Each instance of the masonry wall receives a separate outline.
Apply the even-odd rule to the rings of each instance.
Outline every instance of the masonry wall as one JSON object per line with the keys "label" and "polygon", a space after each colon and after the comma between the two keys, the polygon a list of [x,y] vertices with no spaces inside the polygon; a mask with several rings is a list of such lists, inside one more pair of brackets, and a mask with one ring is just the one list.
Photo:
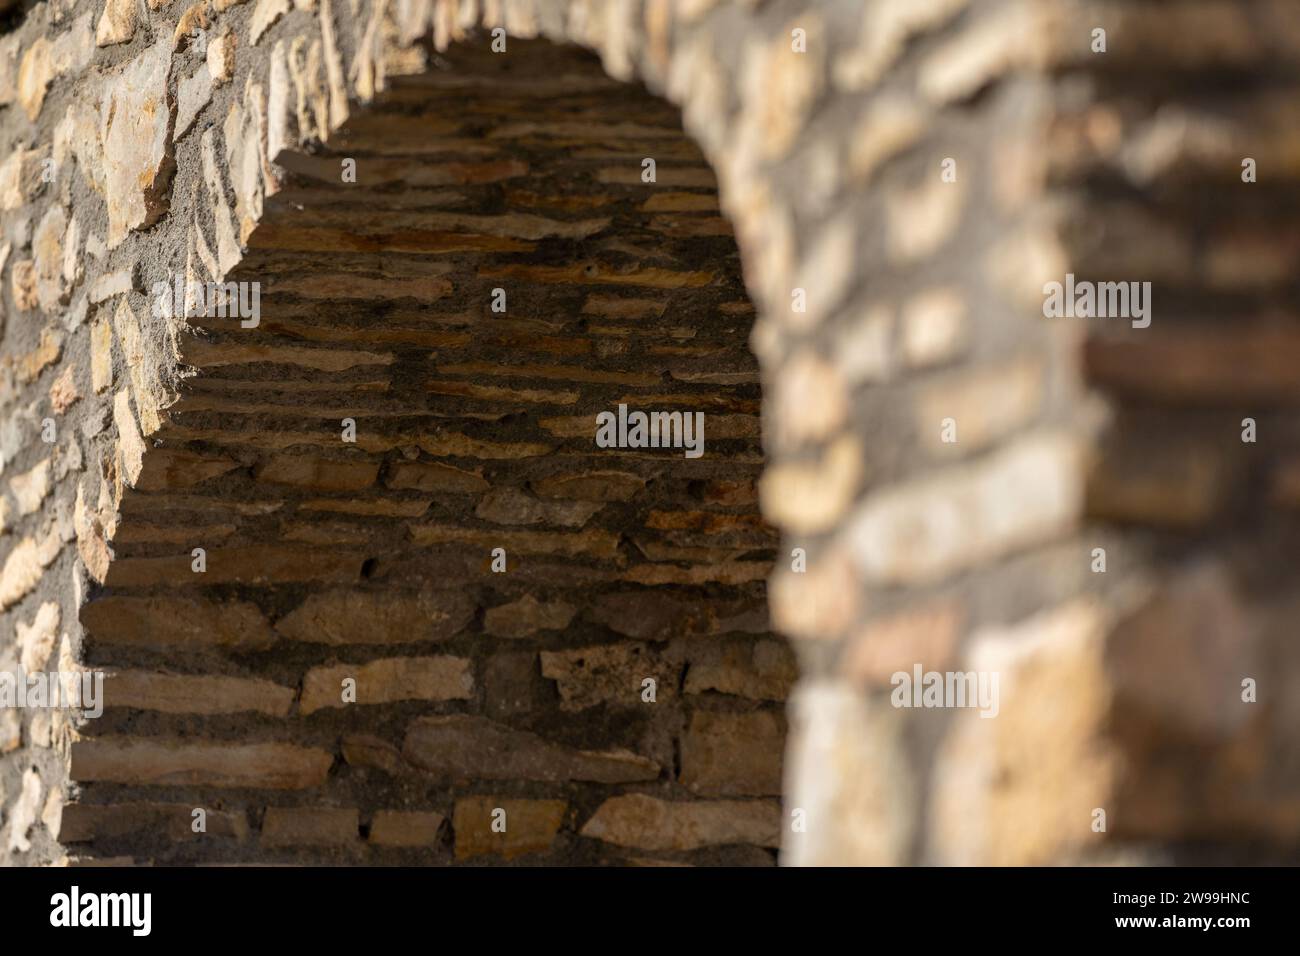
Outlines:
{"label": "masonry wall", "polygon": [[[778,840],[784,698],[795,676],[793,654],[769,627],[764,590],[777,537],[758,515],[755,483],[761,464],[757,368],[746,342],[753,317],[711,173],[668,105],[606,75],[587,53],[520,41],[507,58],[475,48],[448,50],[453,77],[401,82],[334,134],[327,149],[280,158],[286,173],[230,280],[260,285],[261,324],[245,330],[239,318],[194,318],[202,332],[181,337],[181,359],[194,368],[123,504],[106,585],[83,610],[87,665],[108,671],[107,711],[71,749],[81,799],[65,808],[61,839],[81,852],[162,861],[262,860],[615,862],[654,859],[737,864],[771,863]],[[624,407],[703,415],[703,445],[696,448],[597,448],[596,414]],[[210,807],[208,836],[191,833],[192,808]],[[658,160],[655,184],[641,182],[642,146]],[[193,571],[192,548],[204,547],[205,570]]]}
{"label": "masonry wall", "polygon": [[[88,661],[258,684],[289,716],[182,715],[134,705],[96,729],[44,711],[0,714],[4,846],[12,862],[55,862],[80,853],[61,834],[64,804],[165,803],[195,774],[239,772],[256,761],[184,758],[152,783],[110,777],[143,770],[105,739],[190,734],[203,746],[278,727],[302,727],[259,754],[308,787],[240,789],[212,815],[228,859],[234,845],[298,859],[339,856],[301,842],[369,844],[381,809],[450,814],[406,822],[452,856],[459,796],[561,801],[531,809],[555,853],[766,862],[778,834],[786,863],[1042,862],[1286,857],[1294,852],[1293,656],[1289,650],[1289,325],[1294,296],[1292,107],[1300,33],[1287,0],[1153,2],[944,0],[855,3],[669,2],[137,3],[38,3],[0,41],[4,334],[4,661],[72,670]],[[513,116],[522,163],[553,174],[521,189],[482,156],[426,165],[413,182],[428,228],[359,243],[365,216],[321,195],[323,169],[381,135],[400,154],[403,111],[447,79],[482,65],[493,32],[592,48],[610,78],[641,82],[678,108],[689,139],[674,138],[660,170],[698,170],[641,195],[639,162],[668,140],[631,130],[636,149],[603,141],[596,102],[576,129]],[[447,600],[465,626],[414,643],[421,659],[465,659],[472,697],[301,712],[311,684],[397,654],[284,636],[287,619],[345,586],[369,597],[311,618],[338,622],[411,590],[412,554],[438,558],[498,534],[551,556],[534,592],[508,573]],[[607,503],[577,530],[546,522],[585,500],[543,494],[580,443],[571,420],[619,395],[672,389],[735,422],[741,479],[625,459],[616,469],[645,478],[644,497]],[[585,747],[636,749],[657,768],[654,780],[534,780],[518,787],[408,788],[400,774],[348,762],[345,737],[373,737],[360,760],[389,765],[419,719],[456,713],[557,740],[544,765],[591,770]],[[772,805],[770,755],[749,762],[740,720],[780,725],[774,687],[690,688],[691,673],[789,674],[781,656],[701,661],[702,647],[780,647],[760,628],[657,640],[613,628],[598,601],[665,588],[694,608],[758,601],[766,561],[771,620],[798,657],[780,812]],[[230,602],[185,641],[261,634],[275,649],[177,655],[95,636],[96,600],[188,599],[157,576],[193,574],[184,558],[194,528],[213,531],[204,596]],[[295,441],[282,410],[369,376],[418,412],[450,415],[436,442],[401,439],[400,413],[346,447]],[[263,272],[281,283],[259,353],[231,328],[193,329],[148,307],[151,284],[178,276],[206,281]],[[663,727],[636,731],[609,701],[566,711],[599,685],[572,654],[596,645],[616,658],[641,643],[683,681]],[[1067,274],[1155,283],[1158,313],[1146,331],[1042,318],[1043,284]],[[582,832],[605,799],[640,791],[670,804],[635,803],[657,835],[698,831],[680,819],[715,801],[745,804],[711,817],[731,849],[627,848]],[[1000,716],[892,707],[890,676],[913,665],[1002,674]],[[546,321],[517,308],[550,303],[573,325],[476,337],[449,321],[410,340],[407,317],[380,304],[401,288],[455,301],[466,321]],[[740,496],[758,466],[754,384],[736,343],[750,323],[724,253],[725,228],[704,199],[714,180],[742,261],[763,400],[761,514],[782,536],[776,547]],[[124,857],[198,858],[171,810],[168,837],[145,816],[101,844]],[[518,638],[489,634],[489,611],[523,602],[525,589],[544,606],[574,606],[569,625]],[[687,771],[699,714],[715,714],[726,772],[766,781],[758,794]],[[423,512],[290,519],[309,501],[421,503]],[[618,232],[583,234],[582,196],[622,197]],[[668,348],[722,350],[651,355],[617,327],[696,331]],[[537,671],[520,697],[492,695],[494,679],[535,651]],[[500,390],[577,394],[572,405],[509,398],[522,417],[494,420]],[[634,318],[584,311],[599,297],[669,302]],[[398,249],[415,241],[450,271],[401,273]],[[660,375],[658,384],[583,380],[572,369]],[[546,446],[540,456],[481,458],[487,443]],[[318,210],[315,239],[294,236],[293,202]],[[503,319],[482,315],[485,290],[501,285],[512,305]],[[697,272],[710,281],[674,291],[635,283]],[[442,476],[442,490],[392,487],[400,473]],[[445,105],[432,132],[457,141],[460,108]],[[468,214],[451,199],[463,186],[494,206]],[[359,346],[350,339],[378,318],[392,338]],[[303,306],[309,294],[355,302],[337,314]],[[514,217],[496,234],[454,214]],[[116,630],[136,642],[162,604]],[[224,541],[249,544],[239,569],[223,561]],[[135,685],[135,703],[166,696],[153,678]],[[682,379],[674,371],[750,375],[745,381]],[[451,673],[426,663],[424,697]],[[364,109],[388,86],[404,105]],[[646,266],[646,245],[684,261]],[[1264,674],[1256,701],[1240,696],[1250,674]],[[1241,158],[1255,156],[1259,181],[1241,181]],[[551,236],[521,214],[569,224]],[[1242,443],[1243,418],[1255,418],[1259,440]],[[501,145],[476,134],[449,149]],[[565,377],[519,377],[544,363]]]}

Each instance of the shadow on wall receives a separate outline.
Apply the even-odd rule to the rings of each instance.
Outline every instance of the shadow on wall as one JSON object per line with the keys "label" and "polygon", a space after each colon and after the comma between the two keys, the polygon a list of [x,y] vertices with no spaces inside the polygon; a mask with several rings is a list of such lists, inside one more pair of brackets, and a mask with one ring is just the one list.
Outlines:
{"label": "shadow on wall", "polygon": [[[196,316],[197,337],[182,340],[182,359],[196,369],[154,440],[135,488],[125,495],[107,584],[84,610],[89,664],[109,670],[106,714],[74,748],[72,774],[83,793],[64,813],[65,840],[92,854],[193,862],[215,860],[595,863],[644,860],[763,865],[775,861],[785,698],[796,672],[788,645],[770,631],[764,594],[777,536],[758,514],[755,483],[761,467],[758,370],[746,343],[753,317],[711,169],[681,130],[678,111],[640,89],[608,79],[592,55],[544,43],[514,43],[509,58],[453,47],[447,72],[399,82],[312,154],[280,155],[287,179],[266,207],[230,286],[229,316]],[[207,807],[207,837],[192,836],[190,807]],[[639,440],[636,417],[652,411],[657,441]],[[598,436],[598,415],[611,412],[615,427]]]}

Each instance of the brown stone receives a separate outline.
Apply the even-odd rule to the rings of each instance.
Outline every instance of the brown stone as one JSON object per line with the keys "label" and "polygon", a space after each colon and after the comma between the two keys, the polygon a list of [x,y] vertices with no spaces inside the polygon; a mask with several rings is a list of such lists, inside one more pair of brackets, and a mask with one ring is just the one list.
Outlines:
{"label": "brown stone", "polygon": [[536,735],[479,717],[464,715],[420,718],[409,727],[402,753],[407,761],[438,776],[455,780],[534,780],[548,782],[579,780],[606,783],[632,782],[656,779],[660,769],[653,761],[624,750],[602,751],[579,751],[551,743]]}
{"label": "brown stone", "polygon": [[596,471],[583,474],[563,475],[531,482],[531,489],[539,496],[604,502],[630,500],[645,488],[645,479],[635,474],[613,471]]}
{"label": "brown stone", "polygon": [[568,527],[581,527],[603,506],[596,503],[572,501],[554,502],[540,501],[517,489],[501,488],[492,491],[483,497],[475,511],[477,517],[497,524],[508,525],[521,525],[544,524]]}
{"label": "brown stone", "polygon": [[488,609],[485,615],[484,627],[487,633],[502,637],[523,638],[544,630],[562,630],[567,627],[576,612],[576,607],[561,601],[544,603],[538,601],[529,594],[516,601]]}
{"label": "brown stone", "polygon": [[784,720],[777,714],[769,711],[754,711],[743,713],[727,713],[696,711],[686,732],[681,739],[681,782],[695,793],[713,796],[763,796],[780,794],[785,728]]}
{"label": "brown stone", "polygon": [[225,811],[203,806],[206,831],[196,833],[193,827],[195,806],[186,804],[138,803],[120,803],[105,805],[70,803],[63,808],[57,837],[62,844],[116,839],[133,835],[151,836],[161,833],[169,840],[179,842],[214,837],[244,841],[249,833],[247,817],[242,811]]}
{"label": "brown stone", "polygon": [[760,700],[785,700],[797,676],[796,660],[788,644],[779,640],[763,639],[752,642],[744,641],[693,643],[687,646],[686,657],[688,664],[683,691],[688,694],[719,693]]}
{"label": "brown stone", "polygon": [[256,477],[260,482],[291,485],[315,490],[340,492],[361,490],[373,484],[378,474],[379,466],[377,462],[332,460],[298,456],[277,456],[257,470]]}
{"label": "brown stone", "polygon": [[[531,853],[550,851],[567,811],[566,802],[558,800],[529,800],[487,797],[467,797],[456,801],[452,823],[455,834],[455,856],[459,860],[490,854],[498,854],[508,860]],[[504,825],[502,832],[493,829],[494,822],[499,830]]]}
{"label": "brown stone", "polygon": [[166,739],[135,739],[120,737],[81,739],[73,743],[70,775],[75,781],[161,786],[198,786],[284,790],[306,789],[324,784],[334,758],[323,750],[276,743],[251,743],[241,744],[195,743]]}
{"label": "brown stone", "polygon": [[561,701],[561,709],[568,711],[579,710],[603,704],[624,708],[651,706],[642,700],[645,679],[655,680],[657,702],[675,696],[679,667],[644,643],[623,642],[561,651],[544,651],[540,654],[542,675],[556,682]]}
{"label": "brown stone", "polygon": [[216,676],[195,676],[135,671],[124,671],[109,675],[105,681],[105,706],[179,714],[229,714],[254,712],[274,717],[288,716],[296,691],[266,680]]}
{"label": "brown stone", "polygon": [[382,810],[377,812],[372,822],[368,840],[372,845],[401,848],[432,847],[438,844],[440,831],[445,819],[441,814],[430,812]]}
{"label": "brown stone", "polygon": [[631,794],[607,799],[581,830],[581,835],[621,846],[648,850],[683,851],[709,846],[740,844],[776,847],[780,840],[780,810],[777,802],[765,800],[739,801],[667,801],[641,794]]}
{"label": "brown stone", "polygon": [[404,594],[390,591],[376,592],[333,590],[310,595],[305,602],[279,621],[275,627],[280,634],[293,640],[339,646],[359,644],[381,645],[445,640],[460,632],[475,616],[475,603],[464,591],[424,592],[416,594]]}
{"label": "brown stone", "polygon": [[292,808],[268,807],[263,819],[260,838],[261,845],[267,847],[314,846],[336,846],[352,844],[359,840],[359,815],[358,810],[311,807],[296,807]]}
{"label": "brown stone", "polygon": [[479,474],[439,463],[425,462],[406,462],[393,465],[384,483],[391,489],[460,494],[472,494],[485,491],[491,486]]}
{"label": "brown stone", "polygon": [[190,650],[214,647],[247,650],[265,648],[274,643],[275,635],[265,617],[255,605],[245,602],[216,602],[190,598],[105,596],[84,605],[80,613],[81,622],[92,641],[103,643]]}
{"label": "brown stone", "polygon": [[390,658],[357,665],[336,665],[313,668],[304,678],[300,712],[305,715],[326,708],[337,708],[354,705],[343,700],[343,680],[355,680],[355,705],[362,706],[410,700],[439,701],[471,698],[473,691],[473,677],[469,659],[443,656],[418,658]]}

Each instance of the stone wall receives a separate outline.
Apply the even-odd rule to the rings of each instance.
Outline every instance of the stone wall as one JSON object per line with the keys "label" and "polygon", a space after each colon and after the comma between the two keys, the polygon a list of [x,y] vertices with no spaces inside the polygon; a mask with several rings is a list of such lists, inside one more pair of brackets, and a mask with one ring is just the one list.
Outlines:
{"label": "stone wall", "polygon": [[[1294,446],[1286,423],[1295,172],[1292,94],[1300,31],[1285,0],[875,0],[871,2],[224,0],[58,0],[31,6],[0,40],[0,250],[5,318],[0,669],[106,667],[120,704],[88,726],[47,710],[0,713],[0,851],[19,864],[67,859],[419,859],[749,862],[833,863],[1133,861],[1293,853],[1297,806],[1288,692],[1300,678],[1285,638]],[[625,396],[705,409],[717,457],[594,453],[593,412]],[[1043,316],[1043,284],[1066,276],[1153,282],[1157,314],[1147,329]],[[892,675],[913,667],[1000,674],[1000,715],[891,707]],[[155,282],[265,281],[263,325],[193,319],[150,307]],[[798,658],[782,807],[772,799],[791,662],[762,619],[763,599]],[[335,688],[352,670],[370,703],[332,707]],[[747,334],[763,384],[760,454],[754,372],[740,353]],[[644,662],[662,694],[650,712],[638,696]],[[497,575],[487,557],[497,541],[518,563]],[[205,803],[210,833],[195,841],[187,820]],[[1258,701],[1242,702],[1242,679],[1259,677]],[[343,158],[357,158],[357,183],[338,177]],[[1258,160],[1258,182],[1242,182],[1242,158]],[[494,808],[522,826],[494,834]]]}

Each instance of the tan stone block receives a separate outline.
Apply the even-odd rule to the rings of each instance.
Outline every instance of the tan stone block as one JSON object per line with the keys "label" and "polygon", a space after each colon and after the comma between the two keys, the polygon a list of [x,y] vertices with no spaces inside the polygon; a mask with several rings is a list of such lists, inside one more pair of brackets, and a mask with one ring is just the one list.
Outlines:
{"label": "tan stone block", "polygon": [[751,844],[767,847],[776,847],[780,839],[780,809],[777,801],[751,800],[665,801],[641,794],[631,794],[607,799],[581,829],[581,835],[620,846],[649,850],[686,851],[708,846]]}
{"label": "tan stone block", "polygon": [[962,608],[953,601],[943,601],[897,612],[871,622],[860,630],[846,650],[841,666],[845,675],[856,683],[888,688],[893,674],[902,671],[910,674],[914,664],[920,663],[926,671],[945,671],[953,659],[963,620]]}
{"label": "tan stone block", "polygon": [[408,848],[437,846],[441,827],[445,820],[442,814],[430,812],[382,810],[376,813],[370,829],[369,842],[378,846]]}
{"label": "tan stone block", "polygon": [[543,497],[562,498],[605,502],[630,500],[645,488],[645,479],[635,474],[615,471],[594,471],[581,474],[563,475],[533,481],[530,486],[535,493]]}
{"label": "tan stone block", "polygon": [[406,594],[389,590],[378,592],[332,590],[309,595],[305,601],[279,621],[276,629],[282,635],[293,640],[334,645],[371,644],[380,645],[447,639],[458,633],[474,619],[476,604],[466,593],[425,591],[418,594]]}
{"label": "tan stone block", "polygon": [[40,508],[50,490],[50,460],[46,459],[28,471],[14,477],[9,484],[20,517],[36,512]]}
{"label": "tan stone block", "polygon": [[683,689],[686,694],[704,694],[712,692],[759,700],[785,700],[797,676],[797,666],[792,650],[786,642],[772,639],[761,639],[756,641],[690,642],[686,649],[687,669]]}
{"label": "tan stone block", "polygon": [[355,681],[355,705],[370,705],[409,700],[439,701],[470,698],[473,693],[473,675],[470,661],[465,658],[443,656],[437,657],[383,659],[359,665],[336,665],[314,668],[305,675],[299,711],[305,715],[322,709],[349,706],[343,699],[343,680],[348,679]]}
{"label": "tan stone block", "polygon": [[602,704],[620,708],[634,708],[648,706],[642,699],[644,680],[649,679],[656,681],[656,702],[676,696],[676,666],[648,645],[640,642],[622,642],[567,650],[540,652],[541,676],[555,681],[561,702],[560,709],[567,711],[581,710]]}
{"label": "tan stone block", "polygon": [[543,603],[538,601],[529,594],[519,600],[488,609],[485,615],[484,628],[487,633],[502,637],[519,638],[530,636],[542,630],[562,630],[567,627],[578,609],[573,606],[561,601]]}
{"label": "tan stone block", "polygon": [[780,795],[781,789],[785,725],[779,714],[768,711],[729,713],[696,711],[687,730],[681,739],[681,782],[694,793],[713,796],[755,796]]}
{"label": "tan stone block", "polygon": [[268,807],[263,818],[259,845],[272,848],[303,846],[325,847],[330,846],[344,846],[359,842],[359,812],[355,809],[343,809],[308,807]]}
{"label": "tan stone block", "polygon": [[411,490],[460,494],[473,494],[488,490],[490,486],[479,474],[439,463],[429,462],[399,462],[390,468],[385,483],[387,487],[397,490]]}
{"label": "tan stone block", "polygon": [[976,463],[955,468],[936,476],[880,490],[865,501],[845,527],[845,541],[866,580],[883,584],[916,584],[933,581],[997,556],[1046,541],[1071,529],[1080,517],[1083,499],[1082,457],[1077,443],[1061,433],[1031,433]]}
{"label": "tan stone block", "polygon": [[[916,400],[913,422],[923,444],[932,454],[962,455],[979,451],[1015,432],[1038,416],[1043,405],[1046,375],[1042,361],[1032,357],[1021,357],[998,365],[962,370],[935,380],[922,389]],[[956,442],[944,442],[946,419],[953,419]]]}
{"label": "tan stone block", "polygon": [[332,755],[323,750],[276,743],[249,743],[245,744],[199,743],[157,738],[104,737],[78,740],[72,744],[70,777],[79,782],[98,781],[149,786],[197,786],[286,790],[306,789],[324,784],[333,761]]}
{"label": "tan stone block", "polygon": [[793,533],[818,533],[833,527],[845,514],[857,490],[863,471],[862,460],[864,453],[857,438],[850,434],[845,434],[833,442],[819,458],[807,463],[803,461],[769,465],[759,482],[760,499],[764,515],[775,524]]}
{"label": "tan stone block", "polygon": [[250,832],[247,819],[243,811],[225,811],[203,806],[206,832],[196,833],[193,828],[195,806],[186,804],[136,803],[119,803],[103,805],[72,803],[62,807],[60,824],[55,831],[60,843],[75,843],[116,839],[129,836],[150,836],[161,833],[171,842],[199,840],[209,836],[244,841]]}
{"label": "tan stone block", "polygon": [[229,714],[253,712],[275,717],[287,716],[295,696],[295,691],[266,680],[216,676],[195,676],[137,671],[121,671],[107,676],[104,685],[105,706],[179,714]]}
{"label": "tan stone block", "polygon": [[552,743],[537,735],[480,717],[464,715],[420,718],[410,725],[403,747],[403,757],[410,763],[441,778],[456,780],[533,780],[547,782],[577,780],[604,783],[622,783],[652,780],[659,776],[659,767],[653,760],[621,749],[598,751],[577,750]]}
{"label": "tan stone block", "polygon": [[455,854],[458,861],[488,854],[498,854],[508,860],[528,854],[545,852],[551,849],[567,812],[567,804],[560,800],[528,800],[487,797],[467,797],[456,801],[453,816],[453,827],[455,834]]}
{"label": "tan stone block", "polygon": [[955,182],[943,182],[937,162],[921,182],[906,188],[891,188],[884,196],[890,261],[897,264],[913,263],[936,254],[952,239],[959,226],[966,199],[966,180],[959,175]]}
{"label": "tan stone block", "polygon": [[900,348],[905,362],[911,367],[925,367],[948,361],[955,358],[964,343],[966,311],[964,301],[956,289],[943,287],[921,293],[906,301],[901,311],[900,334]]}
{"label": "tan stone block", "polygon": [[81,622],[94,641],[112,644],[166,648],[182,651],[213,647],[249,650],[266,648],[275,642],[275,635],[265,617],[255,605],[247,602],[218,602],[192,598],[107,596],[95,599],[82,607],[80,614]]}

